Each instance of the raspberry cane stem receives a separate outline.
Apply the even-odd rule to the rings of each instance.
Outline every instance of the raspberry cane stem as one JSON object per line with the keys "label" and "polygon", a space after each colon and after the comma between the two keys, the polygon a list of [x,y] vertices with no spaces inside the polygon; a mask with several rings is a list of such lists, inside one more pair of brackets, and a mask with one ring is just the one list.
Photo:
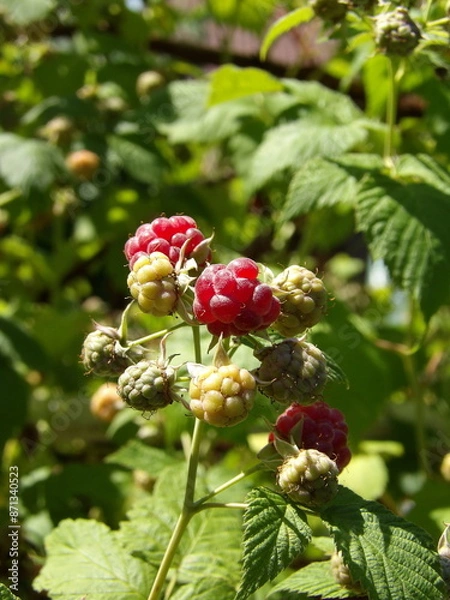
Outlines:
{"label": "raspberry cane stem", "polygon": [[[194,496],[199,460],[200,449],[202,434],[204,423],[197,418],[195,421],[188,464],[188,472],[184,500],[182,509],[163,558],[161,562],[151,590],[147,600],[159,600],[167,575],[180,542],[185,531],[191,519],[195,513]],[[192,326],[196,362],[201,363],[202,358],[201,353],[200,337],[199,326]]]}

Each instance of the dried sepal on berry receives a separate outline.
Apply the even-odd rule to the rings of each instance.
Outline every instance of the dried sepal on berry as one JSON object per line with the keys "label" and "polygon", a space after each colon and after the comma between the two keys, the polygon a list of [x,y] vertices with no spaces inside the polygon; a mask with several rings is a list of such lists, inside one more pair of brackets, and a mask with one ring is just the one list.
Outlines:
{"label": "dried sepal on berry", "polygon": [[314,402],[322,392],[327,380],[327,364],[323,353],[314,345],[298,338],[290,338],[271,346],[256,350],[253,354],[262,362],[255,372],[260,391],[272,399],[283,404],[289,404],[293,402],[308,403]]}
{"label": "dried sepal on berry", "polygon": [[314,449],[301,450],[296,454],[287,458],[278,471],[277,482],[282,491],[287,494],[292,501],[313,508],[319,508],[333,499],[338,490],[338,469],[335,463],[326,455]]}

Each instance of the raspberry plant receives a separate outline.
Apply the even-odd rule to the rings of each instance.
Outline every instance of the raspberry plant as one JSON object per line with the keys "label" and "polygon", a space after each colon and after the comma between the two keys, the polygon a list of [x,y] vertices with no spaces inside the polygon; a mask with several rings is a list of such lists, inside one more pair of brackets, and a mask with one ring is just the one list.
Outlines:
{"label": "raspberry plant", "polygon": [[[449,268],[448,210],[450,194],[449,4],[447,0],[305,0],[298,2],[211,0],[180,11],[181,2],[32,0],[0,0],[1,57],[0,100],[0,220],[1,238],[0,369],[3,393],[0,435],[3,470],[19,465],[20,589],[0,585],[0,597],[145,600],[149,597],[211,600],[304,598],[439,599],[448,597],[450,425],[448,399]],[[261,57],[240,56],[241,29],[263,39]],[[203,50],[218,23],[223,46]],[[0,563],[7,564],[8,529],[5,523]],[[0,488],[0,510],[7,515],[8,489]],[[340,473],[315,469],[332,461]],[[131,301],[120,318],[124,295]]]}
{"label": "raspberry plant", "polygon": [[[441,576],[441,560],[424,532],[379,504],[368,502],[338,483],[340,475],[351,459],[344,414],[324,401],[326,379],[342,376],[325,353],[303,338],[281,338],[275,324],[282,310],[277,294],[287,278],[283,274],[271,285],[262,282],[266,268],[243,256],[223,265],[185,256],[194,247],[190,241],[205,239],[190,217],[160,217],[138,229],[145,234],[145,242],[135,243],[136,235],[124,246],[130,269],[128,280],[134,300],[125,308],[118,331],[100,327],[85,342],[84,365],[95,373],[94,365],[108,364],[114,357],[110,342],[119,343],[121,357],[131,362],[118,377],[117,392],[127,406],[145,415],[167,410],[173,404],[179,404],[188,419],[193,420],[193,432],[187,451],[187,471],[172,471],[173,484],[163,468],[161,479],[141,517],[124,523],[116,536],[100,523],[88,528],[88,522],[63,522],[49,541],[49,559],[35,583],[37,589],[47,588],[58,594],[52,578],[58,562],[58,534],[81,536],[74,550],[83,553],[95,536],[95,546],[104,543],[121,570],[127,562],[129,571],[101,591],[128,597],[128,573],[133,572],[141,590],[147,586],[148,600],[173,597],[201,598],[207,591],[224,599],[246,600],[281,574],[294,559],[306,551],[314,534],[309,517],[319,518],[330,531],[330,542],[335,551],[327,562],[329,572],[315,573],[314,585],[308,578],[308,567],[300,571],[303,581],[299,584],[294,573],[272,589],[309,594],[331,594],[338,599],[348,597],[351,591],[372,598],[410,598],[413,593],[424,599],[441,598],[444,582]],[[254,465],[212,488],[201,475],[201,448],[208,430],[234,428],[265,403],[278,414],[265,445],[255,457]],[[243,512],[242,574],[224,559],[221,539],[215,544],[220,575],[206,574],[192,587],[182,579],[184,539],[195,531],[201,546],[205,513],[222,515],[224,510]],[[157,318],[175,322],[134,340],[129,335],[133,317],[150,312]],[[174,366],[175,354],[167,355],[174,335],[191,328],[194,348],[191,359]],[[300,280],[289,276],[289,294],[310,293],[312,280],[320,296],[323,288],[317,275],[306,274],[300,266],[292,266],[288,273],[302,273]],[[168,485],[179,513],[170,536],[157,526],[166,497],[161,490]],[[420,576],[406,579],[398,565],[413,556],[421,561]],[[248,485],[246,495],[221,501],[222,493],[229,494],[258,473],[264,484]],[[165,310],[151,309],[165,302],[167,289],[158,283],[171,276],[176,294]],[[79,576],[96,582],[97,572],[78,564]],[[181,248],[177,245],[177,227],[184,237],[187,223],[196,234],[184,238]],[[248,369],[242,362],[242,350],[247,351],[258,365]],[[379,545],[388,536],[390,541],[379,555]],[[153,546],[163,541],[165,546],[155,554]],[[234,531],[234,516],[224,527]],[[209,359],[204,353],[204,344],[209,337],[208,348]],[[146,295],[147,284],[153,285],[151,295]],[[152,238],[155,231],[166,238]],[[154,475],[152,465],[148,465],[148,473]],[[239,534],[231,537],[239,545]]]}

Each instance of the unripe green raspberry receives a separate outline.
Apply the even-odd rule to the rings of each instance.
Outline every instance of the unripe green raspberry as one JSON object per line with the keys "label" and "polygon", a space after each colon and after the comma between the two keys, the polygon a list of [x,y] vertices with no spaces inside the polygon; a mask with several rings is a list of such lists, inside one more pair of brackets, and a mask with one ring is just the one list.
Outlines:
{"label": "unripe green raspberry", "polygon": [[314,449],[299,450],[297,455],[290,456],[284,461],[279,470],[277,480],[279,487],[295,502],[311,507],[318,507],[330,501],[336,494],[338,490],[338,469],[335,463],[326,455]]}
{"label": "unripe green raspberry", "polygon": [[174,387],[176,380],[176,370],[168,365],[162,365],[156,361],[146,360],[141,360],[136,365],[132,365],[127,368],[120,377],[118,381],[118,392],[122,399],[133,408],[144,411],[153,411],[166,406],[173,402],[176,397]]}
{"label": "unripe green raspberry", "polygon": [[321,279],[316,276],[312,271],[297,265],[292,265],[286,269],[275,278],[271,284],[275,296],[281,300],[281,311],[279,317],[272,326],[280,332],[284,337],[292,337],[301,333],[319,322],[326,309],[327,299],[327,291]]}
{"label": "unripe green raspberry", "polygon": [[310,5],[316,15],[326,21],[337,22],[344,18],[347,12],[348,6],[346,1],[342,0],[310,0]]}
{"label": "unripe green raspberry", "polygon": [[253,406],[253,400],[256,390],[256,380],[250,372],[233,364],[229,364],[218,367],[213,366],[206,367],[191,379],[189,390],[191,411],[198,419],[203,420],[214,426],[223,427],[234,425],[244,420],[248,415]]}
{"label": "unripe green raspberry", "polygon": [[167,316],[173,312],[178,298],[178,294],[176,280],[174,273],[174,268],[168,257],[164,254],[160,252],[153,252],[149,254],[139,257],[134,264],[132,269],[128,276],[127,283],[133,298],[137,300],[139,306],[142,311],[157,316]]}
{"label": "unripe green raspberry", "polygon": [[398,55],[405,56],[411,53],[419,43],[421,36],[421,32],[418,26],[410,17],[406,7],[400,6],[393,11],[382,13],[376,18],[375,25],[375,38],[378,49],[383,52],[390,55]]}
{"label": "unripe green raspberry", "polygon": [[334,552],[331,557],[331,568],[333,576],[336,582],[343,587],[353,591],[357,594],[362,593],[362,589],[358,582],[355,582],[351,575],[350,571],[348,567],[345,563],[342,556],[342,552]]}
{"label": "unripe green raspberry", "polygon": [[306,404],[312,403],[321,393],[325,385],[327,377],[327,370],[326,359],[320,350],[312,344],[296,338],[291,338],[274,345],[255,352],[255,356],[261,361],[261,365],[255,372],[261,392],[274,400],[284,404],[290,404],[296,402]]}
{"label": "unripe green raspberry", "polygon": [[118,338],[116,331],[112,328],[102,328],[89,333],[85,339],[83,344],[81,358],[86,371],[101,376],[113,376],[123,372],[130,362],[125,355],[118,352],[118,348],[117,344]]}

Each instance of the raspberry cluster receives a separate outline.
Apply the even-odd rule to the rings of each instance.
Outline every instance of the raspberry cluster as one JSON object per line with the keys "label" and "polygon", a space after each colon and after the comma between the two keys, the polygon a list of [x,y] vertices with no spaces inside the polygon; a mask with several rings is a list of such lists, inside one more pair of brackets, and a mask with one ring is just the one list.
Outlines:
{"label": "raspberry cluster", "polygon": [[256,381],[250,372],[233,364],[217,367],[213,366],[207,367],[198,375],[191,379],[189,393],[191,399],[190,408],[193,414],[199,419],[220,427],[235,425],[245,419],[253,406],[253,400],[256,389]]}
{"label": "raspberry cluster", "polygon": [[188,216],[177,215],[170,217],[158,217],[150,223],[145,223],[138,227],[134,235],[125,244],[124,252],[131,270],[139,258],[155,252],[160,252],[166,255],[174,266],[179,261],[181,249],[184,248],[184,259],[194,258],[199,266],[203,266],[210,257],[210,249],[202,233],[197,227],[196,221]]}
{"label": "raspberry cluster", "polygon": [[318,401],[308,406],[304,406],[297,404],[293,404],[282,413],[278,418],[275,425],[275,433],[269,434],[269,442],[273,442],[276,436],[287,441],[292,441],[299,449],[315,449],[329,456],[337,465],[339,472],[349,463],[351,456],[347,443],[348,428],[343,415],[337,408],[331,408],[325,401]]}
{"label": "raspberry cluster", "polygon": [[258,280],[259,269],[256,263],[248,258],[238,258],[231,261],[228,265],[220,264],[213,264],[205,268],[197,279],[194,292],[193,313],[197,320],[202,324],[206,324],[209,332],[213,335],[228,337],[232,335],[238,336],[267,328],[276,320],[280,312],[280,302],[274,295],[270,286]]}

